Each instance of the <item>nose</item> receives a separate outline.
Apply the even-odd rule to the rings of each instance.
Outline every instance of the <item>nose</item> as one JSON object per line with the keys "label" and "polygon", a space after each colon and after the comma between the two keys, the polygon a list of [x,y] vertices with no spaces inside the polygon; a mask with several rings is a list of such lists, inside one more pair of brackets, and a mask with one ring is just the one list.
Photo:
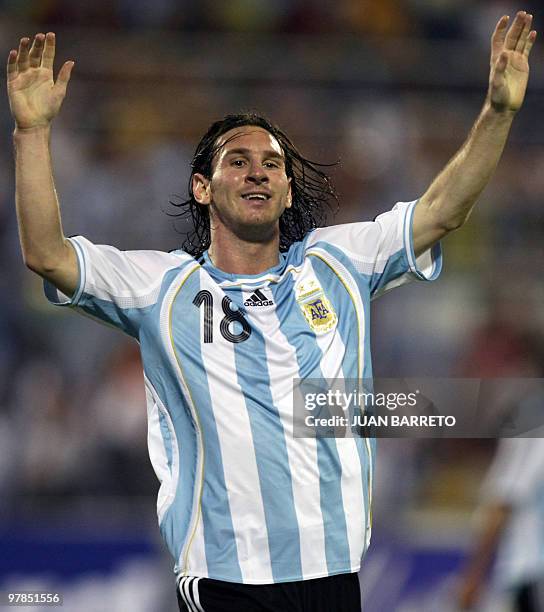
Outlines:
{"label": "nose", "polygon": [[263,166],[259,163],[253,163],[248,167],[248,172],[246,177],[246,181],[253,184],[258,184],[267,183],[269,180],[268,176]]}

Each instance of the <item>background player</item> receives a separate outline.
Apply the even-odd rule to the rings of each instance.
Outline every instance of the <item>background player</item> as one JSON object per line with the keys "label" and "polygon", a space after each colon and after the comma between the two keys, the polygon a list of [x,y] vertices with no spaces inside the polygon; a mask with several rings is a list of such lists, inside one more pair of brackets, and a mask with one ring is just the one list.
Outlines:
{"label": "background player", "polygon": [[[520,612],[538,612],[544,609],[543,587],[544,575],[544,544],[543,540],[544,526],[544,441],[541,437],[504,439],[499,441],[497,452],[482,488],[481,529],[464,574],[459,592],[459,604],[463,610],[476,609],[488,583],[491,568],[495,561],[496,570],[491,583],[511,600],[513,610]],[[532,399],[542,402],[542,397]]]}

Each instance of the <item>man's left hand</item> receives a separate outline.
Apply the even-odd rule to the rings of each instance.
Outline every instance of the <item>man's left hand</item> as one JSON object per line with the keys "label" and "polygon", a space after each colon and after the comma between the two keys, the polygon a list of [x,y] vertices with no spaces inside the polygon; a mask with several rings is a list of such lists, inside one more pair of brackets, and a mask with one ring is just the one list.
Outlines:
{"label": "man's left hand", "polygon": [[512,24],[508,30],[509,16],[503,16],[497,24],[491,40],[491,66],[488,99],[493,109],[499,112],[517,112],[523,103],[529,75],[529,65],[528,60],[531,49],[535,41],[537,33],[531,29],[532,15],[522,11],[517,14]]}

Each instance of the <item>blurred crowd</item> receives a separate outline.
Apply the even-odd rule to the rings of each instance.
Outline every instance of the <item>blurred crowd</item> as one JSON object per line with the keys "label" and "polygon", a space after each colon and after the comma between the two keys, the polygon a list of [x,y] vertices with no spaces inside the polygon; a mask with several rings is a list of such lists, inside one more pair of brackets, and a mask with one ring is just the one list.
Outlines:
{"label": "blurred crowd", "polygon": [[[333,3],[323,0],[233,0],[229,2],[217,2],[213,0],[158,0],[152,4],[143,0],[101,0],[90,3],[75,3],[67,0],[4,2],[10,16],[40,24],[75,27],[79,26],[129,30],[152,29],[181,32],[223,32],[228,31],[312,34],[354,33],[363,35],[392,36],[405,36],[436,39],[465,39],[478,30],[482,15],[495,14],[502,10],[512,9],[512,3],[502,0],[481,0],[474,2],[467,0],[341,0]],[[514,6],[513,10],[521,8],[529,12],[538,5],[535,1],[528,1],[522,7]]]}
{"label": "blurred crowd", "polygon": [[[77,61],[63,110],[55,124],[52,141],[55,175],[66,235],[78,234],[125,249],[174,249],[182,243],[184,225],[175,221],[175,202],[186,193],[192,150],[210,122],[226,113],[248,108],[260,110],[279,123],[309,158],[333,165],[329,169],[340,195],[341,209],[329,223],[368,220],[398,202],[416,199],[461,144],[479,110],[486,89],[489,36],[498,17],[519,8],[534,10],[537,27],[544,27],[542,10],[531,1],[519,7],[503,1],[424,0],[307,0],[155,1],[127,0],[79,2],[44,0],[0,3],[0,32],[5,56],[20,36],[48,30],[57,31],[57,65],[70,58]],[[137,347],[118,333],[46,304],[39,279],[24,268],[18,246],[10,138],[12,123],[6,102],[0,108],[0,128],[5,146],[0,151],[0,252],[2,259],[0,316],[0,511],[6,519],[20,511],[21,500],[52,503],[83,495],[108,496],[153,495],[158,487],[147,458],[145,400]],[[444,242],[444,276],[431,286],[411,286],[388,294],[374,304],[373,355],[376,374],[381,376],[494,377],[542,376],[544,229],[544,127],[540,119],[544,98],[544,54],[537,44],[529,93],[498,171],[467,227]],[[494,446],[490,441],[454,441],[416,446],[408,441],[384,441],[380,449],[378,503],[386,512],[430,503],[452,508],[467,505]],[[406,477],[402,488],[392,477],[402,464]]]}

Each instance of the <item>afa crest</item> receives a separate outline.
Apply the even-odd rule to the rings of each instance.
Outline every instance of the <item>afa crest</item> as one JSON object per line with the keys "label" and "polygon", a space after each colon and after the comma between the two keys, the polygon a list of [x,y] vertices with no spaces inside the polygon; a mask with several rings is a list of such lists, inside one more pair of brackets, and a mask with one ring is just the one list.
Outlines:
{"label": "afa crest", "polygon": [[335,327],[337,320],[337,316],[328,298],[326,297],[322,288],[315,280],[309,280],[308,282],[299,284],[296,288],[296,299],[309,326],[317,334],[323,334]]}

